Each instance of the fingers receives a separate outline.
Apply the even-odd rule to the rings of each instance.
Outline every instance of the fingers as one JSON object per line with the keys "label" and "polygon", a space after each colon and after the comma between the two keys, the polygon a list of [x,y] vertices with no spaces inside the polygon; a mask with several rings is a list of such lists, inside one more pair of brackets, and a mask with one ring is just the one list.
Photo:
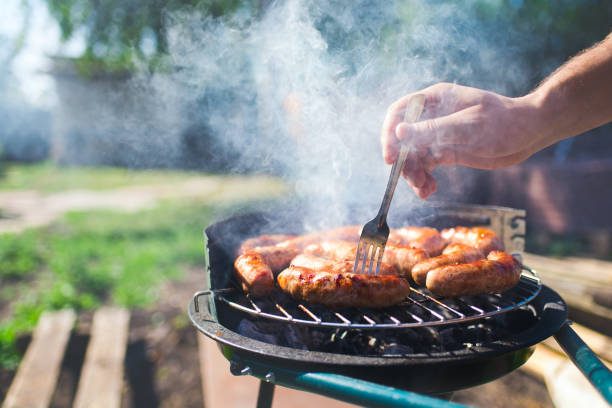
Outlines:
{"label": "fingers", "polygon": [[476,125],[474,108],[468,108],[461,111],[445,116],[435,118],[414,123],[398,123],[395,133],[397,138],[403,143],[411,146],[454,145],[466,145],[474,142],[475,135],[479,134],[475,130]]}
{"label": "fingers", "polygon": [[426,180],[424,184],[420,187],[413,187],[413,189],[419,198],[425,199],[432,195],[437,189],[437,181],[430,173],[426,173]]}
{"label": "fingers", "polygon": [[424,185],[426,180],[426,176],[425,171],[421,162],[419,158],[415,152],[411,151],[408,155],[404,166],[402,170],[402,176],[408,181],[410,185],[416,188],[420,188]]}

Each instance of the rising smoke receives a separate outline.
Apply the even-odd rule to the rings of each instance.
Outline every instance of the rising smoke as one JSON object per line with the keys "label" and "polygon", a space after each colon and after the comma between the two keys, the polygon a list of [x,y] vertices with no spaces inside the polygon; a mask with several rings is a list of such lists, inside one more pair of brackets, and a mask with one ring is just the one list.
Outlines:
{"label": "rising smoke", "polygon": [[[389,170],[381,158],[379,131],[387,106],[397,98],[440,81],[456,82],[481,87],[510,95],[526,85],[517,50],[526,44],[519,36],[480,18],[474,3],[375,1],[363,0],[346,3],[338,1],[320,2],[289,0],[270,3],[256,18],[246,11],[222,20],[185,13],[176,13],[167,17],[170,28],[169,47],[174,62],[180,69],[173,77],[186,91],[184,98],[199,98],[207,93],[215,96],[215,102],[205,104],[207,125],[226,149],[233,151],[236,169],[255,164],[262,170],[281,168],[294,183],[297,195],[318,204],[313,210],[319,213],[323,210],[334,220],[341,220],[348,208],[356,206],[372,215],[382,196]],[[467,201],[476,181],[464,169],[440,169],[438,176],[442,183],[435,199],[462,197]],[[393,206],[412,206],[420,202],[404,183],[399,184]]]}

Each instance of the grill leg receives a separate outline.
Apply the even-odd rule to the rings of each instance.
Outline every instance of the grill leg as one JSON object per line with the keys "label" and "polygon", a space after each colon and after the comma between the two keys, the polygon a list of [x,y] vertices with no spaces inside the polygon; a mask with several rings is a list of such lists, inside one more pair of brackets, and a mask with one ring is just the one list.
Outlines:
{"label": "grill leg", "polygon": [[273,383],[261,380],[260,383],[256,408],[271,408],[272,404],[275,386]]}

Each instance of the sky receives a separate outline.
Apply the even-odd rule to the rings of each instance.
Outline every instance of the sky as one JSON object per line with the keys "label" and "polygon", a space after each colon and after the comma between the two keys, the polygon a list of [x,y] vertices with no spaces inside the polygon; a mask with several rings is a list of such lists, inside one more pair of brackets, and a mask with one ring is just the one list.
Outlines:
{"label": "sky", "polygon": [[28,10],[24,9],[23,0],[2,0],[2,7],[0,7],[0,38],[5,47],[14,43],[25,26],[25,40],[21,50],[11,63],[10,70],[15,82],[10,84],[27,103],[39,108],[51,108],[57,101],[55,93],[53,79],[48,73],[51,68],[50,56],[56,55],[75,56],[81,55],[85,47],[84,37],[77,34],[66,43],[62,43],[60,39],[60,30],[56,22],[49,15],[46,4],[40,0],[27,0]]}

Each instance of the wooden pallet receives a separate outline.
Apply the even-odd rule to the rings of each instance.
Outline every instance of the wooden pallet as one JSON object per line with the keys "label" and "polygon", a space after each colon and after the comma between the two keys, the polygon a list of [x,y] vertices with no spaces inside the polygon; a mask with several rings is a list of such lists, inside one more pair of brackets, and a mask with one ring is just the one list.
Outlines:
{"label": "wooden pallet", "polygon": [[[120,407],[124,360],[127,341],[129,314],[128,310],[113,308],[101,308],[94,313],[90,339],[73,406],[77,408],[91,408],[95,407],[116,408]],[[65,352],[76,317],[72,309],[53,312],[46,312],[42,315],[34,332],[31,341],[4,400],[1,408],[44,408],[49,406],[56,384]]]}

